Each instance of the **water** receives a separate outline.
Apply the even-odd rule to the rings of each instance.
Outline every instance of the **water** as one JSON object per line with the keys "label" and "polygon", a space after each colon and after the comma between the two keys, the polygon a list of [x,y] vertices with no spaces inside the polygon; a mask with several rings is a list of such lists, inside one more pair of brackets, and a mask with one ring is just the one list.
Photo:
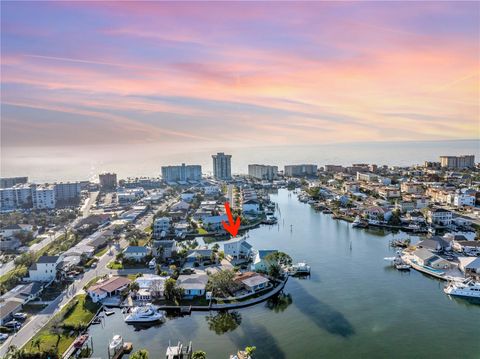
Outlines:
{"label": "water", "polygon": [[248,345],[257,346],[257,358],[359,358],[480,358],[480,307],[463,300],[450,298],[441,291],[444,283],[414,271],[405,273],[393,270],[383,259],[395,253],[387,244],[394,236],[352,228],[345,222],[332,220],[330,216],[315,212],[310,206],[300,203],[294,195],[288,196],[286,189],[271,198],[280,205],[279,226],[266,226],[250,231],[249,242],[257,249],[277,248],[290,254],[296,261],[305,260],[313,267],[310,279],[290,278],[284,290],[291,296],[275,306],[268,302],[236,311],[239,315],[218,317],[207,320],[208,315],[214,316],[218,313],[195,312],[190,316],[168,320],[165,324],[140,330],[124,324],[120,312],[106,319],[105,329],[97,325],[92,328],[95,356],[106,357],[107,342],[115,334],[120,334],[134,345],[134,349],[146,348],[154,358],[163,358],[169,341],[193,342],[194,348],[206,351],[209,358],[227,358],[229,354]]}
{"label": "water", "polygon": [[212,172],[212,162],[211,155],[217,152],[225,152],[232,155],[232,172],[237,173],[246,173],[248,164],[257,163],[276,165],[281,169],[287,164],[312,163],[320,165],[331,164],[351,165],[353,163],[371,163],[393,165],[409,165],[422,163],[426,161],[437,161],[440,155],[474,154],[480,157],[480,143],[476,140],[461,140],[457,141],[424,141],[348,143],[324,145],[245,147],[214,147],[192,143],[183,143],[178,145],[155,143],[109,145],[37,147],[1,147],[1,176],[29,176],[31,181],[46,182],[84,180],[96,177],[100,173],[106,171],[116,172],[120,178],[140,176],[160,176],[160,166],[185,163],[202,165],[203,173]]}

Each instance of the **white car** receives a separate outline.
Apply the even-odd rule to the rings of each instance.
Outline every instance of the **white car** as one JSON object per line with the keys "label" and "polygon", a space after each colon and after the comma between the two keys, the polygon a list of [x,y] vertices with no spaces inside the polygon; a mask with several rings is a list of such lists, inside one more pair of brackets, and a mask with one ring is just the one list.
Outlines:
{"label": "white car", "polygon": [[9,335],[5,333],[0,333],[0,341],[5,341],[8,337]]}

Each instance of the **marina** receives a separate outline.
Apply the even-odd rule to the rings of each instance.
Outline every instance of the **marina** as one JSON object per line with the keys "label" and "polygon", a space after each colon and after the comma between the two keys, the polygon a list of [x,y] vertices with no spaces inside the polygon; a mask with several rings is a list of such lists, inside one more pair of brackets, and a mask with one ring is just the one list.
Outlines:
{"label": "marina", "polygon": [[[106,357],[112,333],[118,334],[132,343],[134,347],[147,349],[152,357],[165,357],[166,349],[174,342],[190,343],[206,352],[210,358],[224,358],[226,353],[236,353],[238,349],[253,345],[257,347],[255,355],[262,358],[330,357],[341,350],[345,357],[366,356],[370,358],[403,357],[429,358],[433,356],[440,358],[458,357],[460,351],[464,358],[476,358],[480,349],[480,341],[463,341],[464,336],[479,337],[480,307],[467,300],[444,294],[443,289],[446,283],[416,271],[399,271],[385,264],[384,257],[395,257],[396,249],[389,246],[389,240],[405,238],[400,234],[394,235],[378,230],[357,230],[348,223],[333,220],[330,216],[315,211],[310,205],[299,202],[295,194],[282,189],[271,197],[278,204],[281,215],[276,211],[279,225],[255,228],[249,232],[249,242],[259,249],[277,248],[312,266],[310,276],[293,277],[288,280],[279,296],[254,305],[225,312],[217,311],[192,311],[190,315],[180,315],[167,310],[165,323],[126,325],[119,309],[112,309],[117,313],[105,319],[104,324],[90,327],[89,333],[93,338],[94,356]],[[449,346],[437,346],[438,342],[448,342]],[[419,240],[412,236],[412,244]],[[385,308],[384,303],[392,303]]]}

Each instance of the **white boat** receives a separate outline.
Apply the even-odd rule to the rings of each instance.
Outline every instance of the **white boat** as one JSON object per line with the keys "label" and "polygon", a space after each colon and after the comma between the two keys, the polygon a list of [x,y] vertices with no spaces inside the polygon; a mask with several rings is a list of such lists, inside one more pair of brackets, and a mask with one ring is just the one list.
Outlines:
{"label": "white boat", "polygon": [[462,282],[460,281],[452,281],[444,288],[444,292],[449,295],[465,297],[476,298],[480,298],[480,282],[476,282],[471,279],[467,279]]}
{"label": "white boat", "polygon": [[293,265],[288,269],[288,273],[292,275],[299,274],[309,274],[311,269],[311,267],[305,262],[300,262],[298,263]]}
{"label": "white boat", "polygon": [[109,354],[112,356],[116,354],[119,351],[123,349],[124,340],[123,340],[122,336],[118,335],[114,335],[112,339],[109,344]]}
{"label": "white boat", "polygon": [[131,311],[125,318],[125,323],[145,323],[161,321],[165,320],[165,312],[159,311],[156,307],[151,304],[147,304],[143,306],[134,307]]}

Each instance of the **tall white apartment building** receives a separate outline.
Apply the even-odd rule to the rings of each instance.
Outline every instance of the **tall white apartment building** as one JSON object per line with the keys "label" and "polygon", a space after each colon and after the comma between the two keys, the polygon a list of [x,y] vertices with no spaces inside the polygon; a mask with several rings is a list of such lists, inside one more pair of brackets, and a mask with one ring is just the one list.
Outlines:
{"label": "tall white apartment building", "polygon": [[264,180],[272,180],[277,179],[278,175],[278,167],[276,166],[264,165],[255,164],[251,164],[249,165],[248,166],[248,172],[249,176],[259,179]]}
{"label": "tall white apartment building", "polygon": [[38,185],[32,194],[33,206],[36,209],[54,209],[56,204],[55,193],[55,186],[46,184],[44,185]]}

